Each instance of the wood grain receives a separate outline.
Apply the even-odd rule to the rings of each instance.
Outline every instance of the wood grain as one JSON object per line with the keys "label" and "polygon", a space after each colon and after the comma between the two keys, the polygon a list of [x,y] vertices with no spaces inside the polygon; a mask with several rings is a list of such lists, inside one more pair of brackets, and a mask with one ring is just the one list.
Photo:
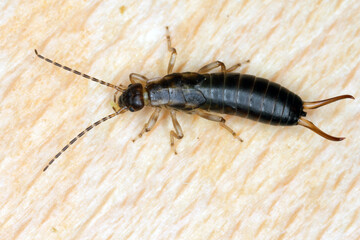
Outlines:
{"label": "wood grain", "polygon": [[[0,71],[1,75],[0,104],[0,239],[360,239],[360,105],[360,2],[355,0],[341,1],[105,1],[20,1],[0,2]],[[318,100],[342,94],[352,94],[357,100],[345,100],[310,112],[307,117],[325,131],[334,135],[347,137],[343,142],[330,142],[302,127],[275,127],[227,116],[228,124],[245,140],[241,144],[215,123],[184,114],[179,114],[179,121],[186,136],[177,143],[178,156],[173,154],[169,145],[169,132],[172,128],[169,114],[163,113],[153,130],[134,143],[131,141],[141,129],[151,114],[151,109],[121,115],[95,128],[70,148],[43,174],[42,169],[53,156],[73,137],[90,124],[112,112],[111,104],[113,90],[67,72],[36,58],[34,50],[61,63],[113,84],[129,84],[128,75],[133,72],[143,74],[150,78],[165,75],[169,56],[165,36],[165,26],[169,26],[173,44],[179,53],[174,71],[195,71],[213,60],[221,60],[228,66],[250,59],[251,63],[241,71],[268,78],[299,94],[305,100]]]}

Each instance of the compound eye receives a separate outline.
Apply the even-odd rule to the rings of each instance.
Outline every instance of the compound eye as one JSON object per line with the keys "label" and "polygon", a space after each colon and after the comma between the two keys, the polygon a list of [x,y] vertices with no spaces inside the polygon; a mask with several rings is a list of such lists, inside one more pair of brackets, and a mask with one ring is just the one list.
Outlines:
{"label": "compound eye", "polygon": [[129,109],[128,107],[129,111],[134,112],[135,111],[133,107],[129,107]]}

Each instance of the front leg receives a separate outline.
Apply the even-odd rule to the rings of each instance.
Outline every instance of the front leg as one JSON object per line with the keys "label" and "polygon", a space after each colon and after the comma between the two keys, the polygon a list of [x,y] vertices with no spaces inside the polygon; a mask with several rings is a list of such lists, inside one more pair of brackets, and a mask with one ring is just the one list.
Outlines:
{"label": "front leg", "polygon": [[142,83],[140,84],[145,85],[148,80],[148,78],[142,75],[135,73],[131,73],[129,76],[130,82],[133,84],[138,83]]}
{"label": "front leg", "polygon": [[149,132],[154,126],[158,119],[161,108],[156,108],[152,114],[150,118],[147,123],[146,123],[141,131],[138,135],[138,136],[133,139],[133,143],[134,142],[141,137],[142,137],[145,132]]}

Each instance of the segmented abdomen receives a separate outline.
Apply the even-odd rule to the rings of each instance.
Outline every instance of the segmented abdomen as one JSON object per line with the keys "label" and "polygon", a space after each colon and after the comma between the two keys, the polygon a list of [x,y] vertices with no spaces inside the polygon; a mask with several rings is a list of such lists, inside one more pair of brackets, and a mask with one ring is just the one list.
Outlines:
{"label": "segmented abdomen", "polygon": [[301,115],[304,115],[302,101],[300,97],[292,92],[276,83],[270,81],[266,79],[260,78],[250,75],[235,73],[213,73],[202,75],[206,78],[194,87],[203,93],[206,100],[205,104],[200,106],[201,109],[211,112],[234,115],[247,118],[269,124],[278,125],[296,125]]}

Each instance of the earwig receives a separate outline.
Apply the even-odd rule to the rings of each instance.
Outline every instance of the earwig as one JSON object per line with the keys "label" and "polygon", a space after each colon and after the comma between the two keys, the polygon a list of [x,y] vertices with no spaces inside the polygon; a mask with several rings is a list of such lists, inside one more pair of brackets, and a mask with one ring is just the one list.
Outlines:
{"label": "earwig", "polygon": [[[343,95],[319,101],[311,102],[304,101],[296,94],[274,82],[255,76],[232,72],[243,65],[239,63],[227,69],[223,62],[216,61],[206,65],[195,72],[172,73],[177,55],[176,49],[172,47],[168,27],[166,27],[167,46],[171,54],[167,71],[167,75],[161,78],[149,79],[142,75],[133,73],[129,76],[131,84],[126,87],[121,85],[117,86],[103,81],[58,63],[41,55],[35,49],[35,54],[40,58],[61,68],[98,83],[115,89],[113,108],[115,112],[94,123],[81,132],[73,139],[59,152],[49,162],[43,170],[44,171],[64,152],[73,144],[86,133],[98,125],[114,117],[127,111],[133,112],[141,110],[146,106],[155,108],[150,118],[134,141],[145,133],[151,130],[157,121],[162,108],[169,110],[175,131],[170,131],[170,143],[176,155],[174,139],[180,139],[184,136],[180,125],[176,117],[176,112],[180,111],[190,114],[195,114],[205,119],[217,122],[237,139],[243,141],[226,123],[225,119],[217,114],[227,114],[246,118],[268,124],[288,126],[293,125],[300,125],[308,128],[326,139],[334,141],[342,141],[344,137],[334,137],[322,131],[311,122],[305,118],[306,114],[305,110],[317,108],[339,100],[348,98],[355,99],[350,95]],[[208,73],[212,70],[219,67],[221,71],[217,73]],[[120,91],[121,95],[117,96]]]}

